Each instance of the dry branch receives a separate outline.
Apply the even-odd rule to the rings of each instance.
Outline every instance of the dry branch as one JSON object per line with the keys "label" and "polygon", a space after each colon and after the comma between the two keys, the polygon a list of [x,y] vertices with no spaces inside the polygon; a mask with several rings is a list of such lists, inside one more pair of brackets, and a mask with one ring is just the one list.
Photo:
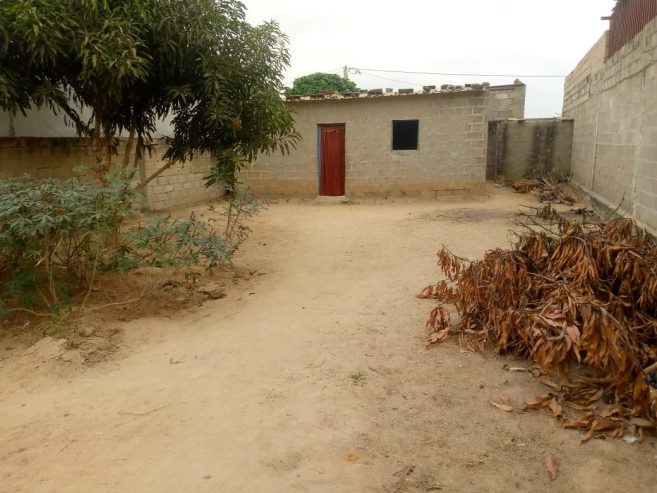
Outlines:
{"label": "dry branch", "polygon": [[[518,243],[513,249],[488,251],[481,260],[470,262],[456,256],[443,247],[438,253],[438,266],[448,279],[425,288],[419,296],[454,305],[459,315],[458,323],[451,322],[447,309],[442,305],[431,311],[427,324],[432,331],[427,344],[440,343],[456,332],[463,347],[477,349],[491,341],[498,352],[523,355],[535,361],[544,372],[560,377],[559,391],[552,406],[553,411],[562,400],[587,409],[593,405],[592,413],[575,420],[564,419],[564,426],[586,428],[589,432],[587,439],[598,433],[610,432],[619,437],[631,421],[639,419],[647,427],[657,426],[655,411],[657,403],[657,306],[657,246],[654,239],[640,230],[632,220],[618,219],[606,223],[578,224],[562,221],[538,229],[529,224],[518,236]],[[599,408],[603,402],[614,407],[615,413],[603,417]]]}
{"label": "dry branch", "polygon": [[564,183],[568,182],[570,178],[568,176],[554,177],[548,174],[546,178],[527,180],[529,179],[519,179],[510,183],[511,187],[518,193],[526,193],[533,191],[537,196],[540,203],[553,203],[573,205],[575,200],[567,194],[563,187]]}

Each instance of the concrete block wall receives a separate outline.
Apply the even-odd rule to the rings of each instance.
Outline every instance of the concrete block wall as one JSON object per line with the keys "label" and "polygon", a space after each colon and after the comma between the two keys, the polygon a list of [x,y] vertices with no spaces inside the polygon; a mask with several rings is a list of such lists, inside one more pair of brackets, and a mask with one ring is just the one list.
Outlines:
{"label": "concrete block wall", "polygon": [[516,83],[508,85],[492,86],[488,88],[488,100],[487,121],[510,119],[523,119],[524,115],[526,90],[526,85],[520,81],[516,81]]}
{"label": "concrete block wall", "polygon": [[95,161],[90,147],[85,140],[73,138],[43,138],[35,137],[13,138],[0,138],[0,179],[26,176],[34,179],[53,178],[69,178],[74,176],[73,168],[77,165],[89,165]]}
{"label": "concrete block wall", "polygon": [[[0,179],[5,178],[26,176],[34,179],[51,178],[70,178],[75,176],[74,169],[76,165],[83,165],[92,168],[95,161],[88,140],[76,138],[50,138],[32,137],[12,138],[0,137]],[[193,160],[183,165],[175,165],[150,183],[146,188],[146,207],[151,210],[159,210],[182,206],[215,198],[218,194],[215,188],[205,189],[203,177],[208,173],[211,162],[209,156],[199,156]],[[139,167],[140,177],[148,176],[165,163],[161,159],[166,145],[160,141],[154,141],[152,155],[146,154]],[[114,158],[118,163],[122,160],[123,146],[119,146],[118,153]]]}
{"label": "concrete block wall", "polygon": [[[25,116],[19,112],[15,115],[5,112],[0,111],[0,137],[76,137],[75,127],[68,124],[70,122],[61,111],[57,114],[47,107],[33,108],[27,111]],[[86,121],[90,119],[92,115],[90,110],[77,107],[76,108],[82,120]]]}
{"label": "concrete block wall", "polygon": [[[57,138],[64,137],[73,138],[78,136],[75,127],[71,125],[70,119],[62,112],[55,113],[48,107],[28,109],[25,115],[18,113],[14,115],[7,112],[0,111],[0,137],[40,137]],[[171,121],[172,117],[170,116],[156,121],[156,128],[152,135],[159,138],[173,134],[173,127]],[[75,107],[83,122],[92,119],[92,111],[87,107]],[[123,132],[122,137],[127,137],[127,132]]]}
{"label": "concrete block wall", "polygon": [[[484,188],[485,182],[485,168],[488,96],[488,91],[466,90],[440,93],[290,102],[295,114],[296,126],[304,138],[288,156],[262,156],[245,167],[240,179],[257,194],[275,196],[315,197],[318,193],[318,161],[317,134],[318,124],[345,123],[345,136],[346,194],[351,197],[384,196],[433,196],[440,191]],[[419,119],[418,150],[392,151],[392,120]]]}
{"label": "concrete block wall", "polygon": [[[149,183],[146,190],[148,209],[153,210],[162,210],[209,200],[218,197],[218,192],[215,187],[206,188],[204,178],[208,173],[212,163],[212,158],[208,155],[196,155],[193,160],[182,164],[176,164]],[[147,152],[139,171],[142,178],[149,176],[158,170],[164,163],[162,156],[166,150],[166,145],[161,141],[156,140],[153,146],[151,156]]]}
{"label": "concrete block wall", "polygon": [[513,180],[521,178],[541,178],[551,174],[567,173],[570,171],[573,130],[573,120],[557,119],[526,119],[524,120],[507,120],[490,123],[488,142],[487,177],[491,179],[502,176],[504,180]]}
{"label": "concrete block wall", "polygon": [[594,46],[566,80],[563,115],[575,121],[573,143],[572,170],[576,184],[599,202],[613,209],[622,203],[619,211],[632,216],[653,232],[657,232],[657,18],[646,25],[642,31],[611,57],[605,61],[606,33]]}

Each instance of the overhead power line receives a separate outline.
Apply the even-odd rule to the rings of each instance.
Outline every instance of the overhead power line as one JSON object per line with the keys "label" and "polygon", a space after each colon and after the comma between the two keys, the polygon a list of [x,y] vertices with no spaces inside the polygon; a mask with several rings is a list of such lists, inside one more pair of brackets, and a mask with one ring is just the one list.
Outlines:
{"label": "overhead power line", "polygon": [[478,77],[504,77],[527,78],[565,78],[567,75],[559,75],[549,74],[545,75],[535,74],[492,74],[470,73],[455,73],[437,72],[415,71],[391,70],[350,67],[350,70],[369,72],[398,73],[402,74],[425,75],[457,76]]}
{"label": "overhead power line", "polygon": [[359,75],[364,75],[370,77],[397,83],[410,85],[413,86],[422,87],[422,84],[394,79],[389,78],[365,72],[363,72]]}

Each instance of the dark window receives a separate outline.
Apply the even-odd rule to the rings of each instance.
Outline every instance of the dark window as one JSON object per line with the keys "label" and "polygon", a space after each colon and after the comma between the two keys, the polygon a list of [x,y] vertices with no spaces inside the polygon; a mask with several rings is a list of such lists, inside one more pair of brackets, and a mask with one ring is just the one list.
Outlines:
{"label": "dark window", "polygon": [[393,131],[392,148],[394,150],[417,150],[418,146],[418,140],[419,120],[392,120]]}

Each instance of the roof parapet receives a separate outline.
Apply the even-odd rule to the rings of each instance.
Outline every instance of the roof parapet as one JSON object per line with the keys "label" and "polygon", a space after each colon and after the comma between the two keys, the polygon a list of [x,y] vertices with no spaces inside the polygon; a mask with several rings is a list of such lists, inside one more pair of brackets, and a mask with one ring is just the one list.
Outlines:
{"label": "roof parapet", "polygon": [[[436,85],[424,85],[421,90],[417,90],[410,88],[401,88],[396,91],[390,88],[362,89],[358,92],[344,92],[322,93],[306,95],[290,95],[286,97],[286,101],[301,101],[334,100],[386,97],[413,96],[416,95],[439,94],[483,91],[496,88],[486,81],[481,83],[469,83],[462,85],[442,84],[438,90]],[[519,80],[514,83],[519,83]]]}

